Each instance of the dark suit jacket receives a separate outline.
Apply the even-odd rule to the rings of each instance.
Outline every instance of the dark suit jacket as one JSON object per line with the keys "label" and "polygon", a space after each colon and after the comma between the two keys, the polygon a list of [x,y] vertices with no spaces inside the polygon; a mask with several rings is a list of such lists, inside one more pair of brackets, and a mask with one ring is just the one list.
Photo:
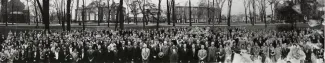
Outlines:
{"label": "dark suit jacket", "polygon": [[[149,57],[151,62],[157,62],[158,58],[159,48],[158,47],[154,47],[150,49],[150,56]],[[155,55],[156,58],[154,58]]]}
{"label": "dark suit jacket", "polygon": [[123,50],[123,46],[119,48],[118,53],[118,60],[122,62],[125,62],[127,60],[127,56],[126,58],[127,54],[126,56],[127,50],[127,48],[125,46]]}
{"label": "dark suit jacket", "polygon": [[133,48],[133,54],[132,55],[134,56],[132,56],[135,62],[140,62],[142,57],[141,56],[141,51],[140,47],[135,47],[137,48]]}
{"label": "dark suit jacket", "polygon": [[59,52],[59,56],[58,61],[60,62],[64,62],[65,60],[65,55],[63,50],[60,50]]}
{"label": "dark suit jacket", "polygon": [[127,61],[132,61],[133,57],[133,47],[132,46],[128,46],[127,49],[126,56],[127,54]]}
{"label": "dark suit jacket", "polygon": [[[180,59],[182,63],[186,63],[191,59],[189,57],[191,56],[191,52],[189,51],[192,51],[187,48],[181,48],[180,55]],[[186,49],[186,50],[185,51],[185,49]]]}
{"label": "dark suit jacket", "polygon": [[189,59],[191,63],[197,63],[198,59],[198,50],[200,49],[194,49],[196,50],[190,49],[190,54],[189,58],[191,59]]}
{"label": "dark suit jacket", "polygon": [[104,55],[103,57],[104,53],[103,55],[104,51],[100,50],[97,50],[93,53],[95,54],[94,61],[98,63],[103,63],[104,61]]}
{"label": "dark suit jacket", "polygon": [[209,47],[208,49],[208,53],[207,60],[210,61],[215,61],[216,57],[216,52],[217,48],[215,47]]}

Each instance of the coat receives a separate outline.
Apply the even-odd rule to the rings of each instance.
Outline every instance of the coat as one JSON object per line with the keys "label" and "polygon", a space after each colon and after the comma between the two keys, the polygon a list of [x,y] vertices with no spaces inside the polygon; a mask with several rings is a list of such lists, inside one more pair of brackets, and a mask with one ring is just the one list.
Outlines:
{"label": "coat", "polygon": [[215,47],[209,47],[208,50],[208,58],[207,59],[209,62],[213,61],[211,62],[215,62],[216,56],[216,52],[217,48]]}

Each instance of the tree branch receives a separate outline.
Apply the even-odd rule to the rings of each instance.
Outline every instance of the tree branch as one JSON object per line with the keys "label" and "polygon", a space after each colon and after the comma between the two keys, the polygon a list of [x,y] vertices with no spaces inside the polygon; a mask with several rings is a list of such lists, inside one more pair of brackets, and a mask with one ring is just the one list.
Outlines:
{"label": "tree branch", "polygon": [[42,15],[43,13],[43,9],[39,1],[40,0],[36,0],[37,3],[39,8],[40,8]]}

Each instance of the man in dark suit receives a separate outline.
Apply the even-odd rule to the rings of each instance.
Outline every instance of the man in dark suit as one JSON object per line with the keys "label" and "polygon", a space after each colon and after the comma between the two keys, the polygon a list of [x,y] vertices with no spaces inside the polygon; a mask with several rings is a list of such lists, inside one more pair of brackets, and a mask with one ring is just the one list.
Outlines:
{"label": "man in dark suit", "polygon": [[104,52],[101,45],[98,45],[98,49],[94,52],[95,54],[95,60],[94,61],[98,63],[103,63],[104,61],[104,53],[103,55]]}
{"label": "man in dark suit", "polygon": [[163,57],[162,61],[164,62],[162,63],[166,63],[169,62],[169,46],[168,46],[166,41],[165,41],[162,47]]}
{"label": "man in dark suit", "polygon": [[129,45],[125,47],[127,47],[127,53],[126,51],[127,55],[126,53],[127,57],[127,62],[131,62],[133,58],[133,52],[132,54],[133,50],[133,47],[130,41],[129,41],[127,45]]}
{"label": "man in dark suit", "polygon": [[125,42],[123,40],[122,43],[121,47],[119,47],[118,52],[118,57],[119,63],[123,63],[126,62],[127,58],[126,55],[127,57],[126,52],[127,54],[127,49],[125,45]]}
{"label": "man in dark suit", "polygon": [[29,49],[27,54],[28,56],[27,57],[27,61],[28,63],[32,63],[34,58],[34,53],[32,47],[28,47],[27,49]]}
{"label": "man in dark suit", "polygon": [[190,53],[189,48],[188,50],[187,44],[183,44],[183,47],[179,49],[181,49],[180,53],[181,51],[180,55],[181,57],[180,56],[181,63],[186,63],[190,62],[188,57],[191,56]]}
{"label": "man in dark suit", "polygon": [[60,50],[58,54],[59,55],[58,60],[58,62],[64,62],[65,60],[65,49],[64,48],[60,48]]}
{"label": "man in dark suit", "polygon": [[95,57],[94,52],[95,51],[94,48],[95,47],[89,46],[89,48],[87,52],[87,57],[85,57],[85,58],[89,59],[85,61],[88,63],[93,63],[95,61],[94,58]]}
{"label": "man in dark suit", "polygon": [[208,62],[216,62],[215,58],[216,60],[216,52],[217,48],[215,46],[215,42],[211,42],[211,44],[209,48],[208,49],[208,59],[207,57]]}
{"label": "man in dark suit", "polygon": [[220,44],[218,49],[217,52],[217,62],[224,62],[225,58],[225,54],[226,54],[224,49],[222,45]]}
{"label": "man in dark suit", "polygon": [[137,44],[139,43],[134,43],[133,46],[134,44],[133,49],[132,53],[133,51],[132,55],[134,55],[132,57],[134,58],[132,58],[135,63],[140,63],[141,61],[141,50],[139,45]]}
{"label": "man in dark suit", "polygon": [[197,57],[198,53],[197,50],[198,52],[198,47],[197,49],[196,44],[192,44],[192,46],[190,50],[190,55],[192,56],[189,56],[190,60],[189,58],[190,62],[191,63],[197,63],[198,61],[198,55]]}
{"label": "man in dark suit", "polygon": [[157,63],[158,61],[158,53],[160,52],[159,49],[158,45],[156,45],[152,47],[150,51],[151,51],[150,56],[152,57],[151,62],[153,62]]}

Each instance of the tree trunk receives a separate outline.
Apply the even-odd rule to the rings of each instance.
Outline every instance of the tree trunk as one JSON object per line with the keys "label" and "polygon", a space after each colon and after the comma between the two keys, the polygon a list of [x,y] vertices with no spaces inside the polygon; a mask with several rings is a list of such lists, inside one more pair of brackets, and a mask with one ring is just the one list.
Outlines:
{"label": "tree trunk", "polygon": [[35,14],[36,18],[35,16],[36,24],[36,28],[40,27],[39,26],[38,21],[39,23],[38,17],[38,13],[36,5],[36,2],[34,2],[34,4],[35,8],[34,6]]}
{"label": "tree trunk", "polygon": [[107,24],[109,28],[110,26],[110,22],[111,12],[110,14],[111,10],[109,2],[109,0],[107,0],[108,6],[108,13]]}
{"label": "tree trunk", "polygon": [[273,19],[274,17],[274,11],[273,4],[271,4],[271,22],[274,23]]}
{"label": "tree trunk", "polygon": [[83,30],[85,30],[85,22],[86,18],[85,13],[85,0],[83,0],[83,3],[82,8],[83,6],[82,13],[82,20]]}
{"label": "tree trunk", "polygon": [[[30,25],[30,9],[28,5],[27,10],[28,8],[28,15],[27,13],[28,17],[27,15],[28,25]],[[29,0],[26,1],[29,2]],[[26,4],[29,5],[29,3]]]}
{"label": "tree trunk", "polygon": [[212,4],[213,2],[212,8],[213,8],[212,12],[213,10],[212,14],[213,12],[212,19],[212,23],[214,27],[215,25],[215,9],[216,11],[215,6],[215,0],[213,0]]}
{"label": "tree trunk", "polygon": [[71,0],[67,0],[67,16],[66,14],[67,18],[66,17],[67,21],[67,31],[70,31],[71,29],[71,12],[70,14],[71,10],[70,12],[71,7],[70,9],[71,5]]}
{"label": "tree trunk", "polygon": [[252,24],[254,27],[256,20],[256,10],[255,1],[257,0],[253,0],[252,6],[253,8],[253,12],[252,16],[253,20],[252,19]]}
{"label": "tree trunk", "polygon": [[192,17],[191,4],[191,0],[189,0],[189,16],[190,26],[192,26]]}
{"label": "tree trunk", "polygon": [[221,12],[222,14],[222,9],[220,9],[219,16],[219,20],[218,24],[220,24],[222,21],[222,16]]}
{"label": "tree trunk", "polygon": [[230,26],[231,26],[231,22],[230,24],[231,20],[231,10],[232,4],[232,0],[228,0],[228,4],[229,8],[228,13],[228,18],[227,25]]}
{"label": "tree trunk", "polygon": [[11,13],[12,11],[11,16],[11,20],[13,26],[14,24],[14,17],[13,19],[14,15],[13,13],[14,9],[14,3],[10,3],[11,5]]}
{"label": "tree trunk", "polygon": [[159,30],[160,15],[161,11],[160,12],[161,8],[161,0],[159,0],[159,5],[158,3],[159,7],[158,5],[159,10],[157,16],[158,17],[157,24],[157,30]]}
{"label": "tree trunk", "polygon": [[1,0],[2,7],[1,11],[3,12],[1,13],[4,13],[2,20],[3,18],[3,22],[5,22],[5,26],[8,26],[8,8],[7,10],[8,6],[8,0]]}
{"label": "tree trunk", "polygon": [[173,13],[172,17],[173,21],[173,26],[175,26],[177,20],[176,19],[175,6],[175,0],[173,0],[172,5],[172,15]]}
{"label": "tree trunk", "polygon": [[248,19],[247,10],[250,10],[248,8],[249,4],[248,6],[249,2],[248,0],[244,0],[244,4],[245,12],[245,23],[247,24],[248,23]]}
{"label": "tree trunk", "polygon": [[75,21],[79,23],[80,26],[80,21],[78,21],[78,16],[79,18],[78,14],[79,6],[79,0],[77,0],[77,2],[76,7],[77,7],[75,11]]}
{"label": "tree trunk", "polygon": [[134,19],[136,23],[137,26],[138,24],[138,22],[137,17],[138,19],[137,15],[138,14],[134,15],[136,17]]}
{"label": "tree trunk", "polygon": [[[98,15],[97,13],[98,17],[98,21],[97,19],[98,25],[99,26],[100,26],[101,18],[102,17],[101,14],[102,14],[101,11],[101,6],[100,8],[98,3]],[[95,17],[95,19],[96,19],[96,18]]]}
{"label": "tree trunk", "polygon": [[209,25],[211,21],[210,14],[210,0],[208,0],[208,1],[207,14],[208,23]]}
{"label": "tree trunk", "polygon": [[169,0],[167,0],[167,21],[169,26],[171,24],[170,17],[170,9]]}
{"label": "tree trunk", "polygon": [[[63,12],[63,13],[60,14],[61,16],[62,21],[61,19],[62,23],[62,26],[64,32],[66,29],[65,25],[66,19],[65,11],[66,13],[65,8]],[[63,6],[62,8],[64,8]]]}
{"label": "tree trunk", "polygon": [[43,15],[43,19],[42,19],[44,23],[45,21],[45,28],[48,32],[49,34],[50,32],[50,28],[49,15],[49,3],[50,5],[49,0],[43,0],[43,10],[42,15],[43,13],[42,17]]}
{"label": "tree trunk", "polygon": [[145,23],[146,19],[145,15],[146,17],[145,12],[145,6],[146,2],[145,1],[147,0],[142,1],[144,2],[143,6],[141,7],[143,7],[142,11],[143,17],[142,21],[143,23],[143,29],[145,29],[146,24]]}
{"label": "tree trunk", "polygon": [[[121,11],[117,11],[116,15],[115,16],[115,30],[117,30],[117,28],[119,24],[118,24],[120,20],[119,17]],[[118,9],[117,8],[117,10],[118,10]]]}
{"label": "tree trunk", "polygon": [[248,22],[247,13],[247,9],[245,7],[245,21],[246,25]]}
{"label": "tree trunk", "polygon": [[120,29],[123,30],[124,28],[124,15],[123,4],[123,0],[120,0],[120,4],[119,9],[120,13],[119,11],[120,15],[119,19],[120,18],[119,22],[120,20]]}

